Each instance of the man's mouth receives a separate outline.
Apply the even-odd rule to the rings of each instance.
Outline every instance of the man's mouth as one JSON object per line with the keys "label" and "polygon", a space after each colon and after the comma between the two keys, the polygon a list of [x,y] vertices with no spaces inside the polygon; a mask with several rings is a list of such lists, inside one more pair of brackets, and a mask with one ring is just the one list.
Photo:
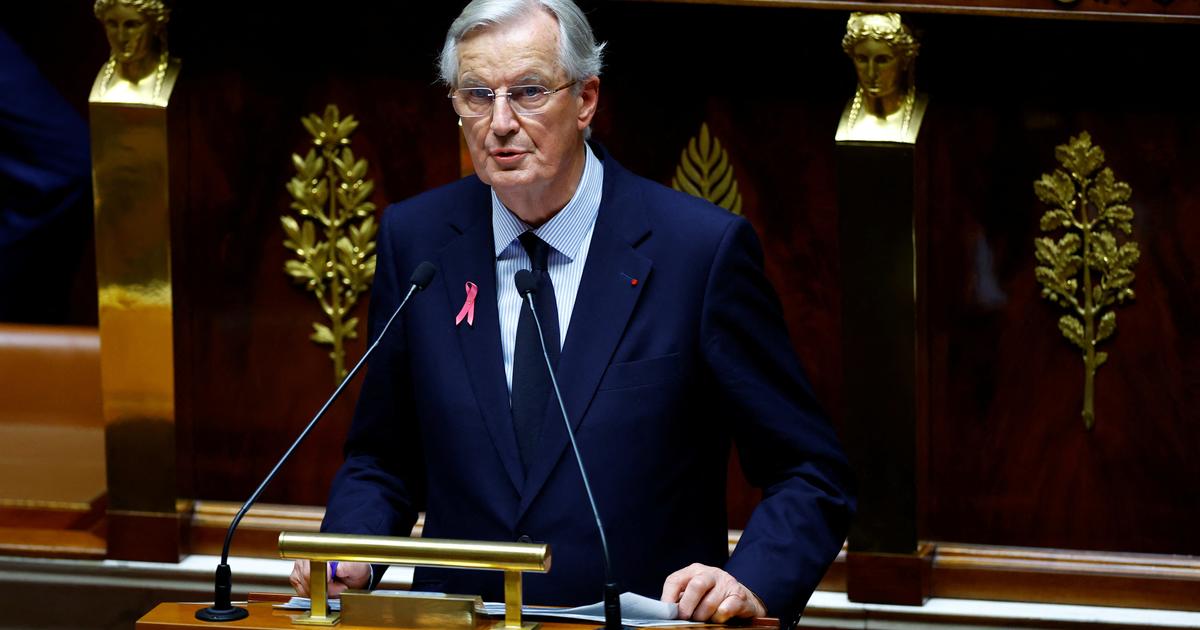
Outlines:
{"label": "man's mouth", "polygon": [[491,156],[494,161],[501,165],[517,165],[525,154],[524,151],[509,149],[499,149],[491,151]]}

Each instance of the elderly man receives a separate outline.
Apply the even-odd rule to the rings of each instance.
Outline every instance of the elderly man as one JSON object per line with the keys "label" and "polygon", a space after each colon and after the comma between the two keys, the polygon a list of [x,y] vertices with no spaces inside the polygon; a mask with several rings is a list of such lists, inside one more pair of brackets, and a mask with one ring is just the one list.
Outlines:
{"label": "elderly man", "polygon": [[[346,461],[334,481],[323,529],[351,533],[392,535],[408,533],[421,509],[426,510],[425,537],[550,542],[555,558],[550,573],[525,577],[527,602],[576,605],[600,600],[603,585],[600,543],[528,310],[513,284],[514,271],[532,268],[539,285],[535,298],[552,361],[608,533],[615,577],[623,589],[679,602],[680,617],[718,621],[801,609],[843,542],[852,508],[846,462],[790,348],[778,301],[764,275],[756,236],[747,222],[709,204],[632,175],[586,136],[599,99],[600,52],[584,16],[570,0],[477,0],[466,7],[447,35],[441,67],[477,173],[391,207],[383,220],[371,317],[373,337],[405,291],[407,274],[422,260],[434,261],[441,273],[388,334],[372,361],[346,445]],[[731,441],[737,444],[747,477],[765,492],[732,558],[726,550],[725,475]],[[496,573],[417,569],[415,587],[501,598],[502,581]],[[332,592],[378,581],[369,566],[339,564]],[[292,578],[301,593],[307,588],[307,566],[300,564]]]}

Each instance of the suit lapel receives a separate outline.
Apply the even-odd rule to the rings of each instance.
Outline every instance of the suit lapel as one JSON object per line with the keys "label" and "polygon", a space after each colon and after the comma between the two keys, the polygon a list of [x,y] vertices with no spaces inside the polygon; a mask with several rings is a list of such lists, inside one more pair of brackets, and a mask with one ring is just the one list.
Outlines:
{"label": "suit lapel", "polygon": [[475,323],[473,327],[464,322],[457,327],[457,334],[473,389],[488,432],[514,488],[519,491],[524,483],[524,475],[518,458],[502,356],[495,275],[495,259],[489,203],[485,199],[481,202],[488,215],[472,222],[458,238],[452,241],[441,252],[439,263],[445,275],[449,308],[445,312],[446,318],[453,318],[463,304],[466,296],[465,283],[469,281],[477,284],[478,292],[475,302]]}
{"label": "suit lapel", "polygon": [[[652,262],[633,248],[648,232],[637,196],[619,182],[630,176],[614,161],[605,159],[605,187],[586,262],[556,374],[568,416],[574,430],[578,431],[595,392],[650,274]],[[522,501],[517,514],[518,521],[537,495],[570,444],[557,402],[552,395],[544,418],[542,435],[537,450],[539,457],[532,466],[522,492]]]}

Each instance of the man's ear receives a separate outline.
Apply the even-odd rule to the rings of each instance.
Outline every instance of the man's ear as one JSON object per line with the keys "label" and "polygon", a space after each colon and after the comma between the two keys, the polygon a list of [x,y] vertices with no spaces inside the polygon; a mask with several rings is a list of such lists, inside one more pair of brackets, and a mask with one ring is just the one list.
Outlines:
{"label": "man's ear", "polygon": [[581,131],[589,126],[597,110],[599,93],[600,81],[599,77],[593,76],[583,81],[583,86],[576,97],[578,105],[577,128]]}

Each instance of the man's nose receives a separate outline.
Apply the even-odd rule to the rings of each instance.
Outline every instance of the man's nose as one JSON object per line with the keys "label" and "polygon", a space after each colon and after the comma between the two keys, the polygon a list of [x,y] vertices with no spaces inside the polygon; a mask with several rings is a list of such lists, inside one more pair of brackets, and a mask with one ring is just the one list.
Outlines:
{"label": "man's nose", "polygon": [[500,136],[506,136],[518,130],[519,124],[515,113],[512,109],[507,95],[497,95],[493,103],[493,109],[491,121],[491,129],[494,134]]}

